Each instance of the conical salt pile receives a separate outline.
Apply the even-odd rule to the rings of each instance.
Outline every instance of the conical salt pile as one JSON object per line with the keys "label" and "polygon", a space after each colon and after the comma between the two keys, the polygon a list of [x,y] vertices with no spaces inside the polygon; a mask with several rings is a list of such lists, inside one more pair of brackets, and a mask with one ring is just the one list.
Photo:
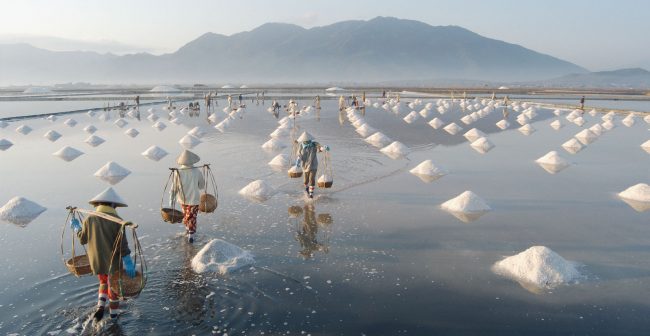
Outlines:
{"label": "conical salt pile", "polygon": [[496,273],[513,279],[517,281],[543,288],[552,288],[558,285],[567,284],[581,278],[581,274],[576,268],[576,264],[566,260],[556,253],[548,248],[543,246],[534,246],[516,255],[508,257],[494,264],[492,269]]}
{"label": "conical salt pile", "polygon": [[556,108],[553,112],[554,115],[559,116],[561,115],[561,110],[557,109]]}
{"label": "conical salt pile", "polygon": [[158,161],[163,158],[169,153],[165,151],[165,150],[155,145],[150,147],[147,150],[142,153],[142,155],[154,161]]}
{"label": "conical salt pile", "polygon": [[443,121],[436,117],[437,118],[434,118],[428,123],[432,128],[437,129],[438,129],[444,125],[444,123]]}
{"label": "conical salt pile", "polygon": [[423,118],[428,118],[430,115],[431,114],[430,109],[423,108],[423,109],[419,111],[420,116]]}
{"label": "conical salt pile", "polygon": [[411,168],[410,173],[419,177],[426,182],[430,182],[439,178],[447,174],[447,171],[441,168],[436,166],[431,160],[425,160],[412,169]]}
{"label": "conical salt pile", "polygon": [[125,130],[125,134],[133,138],[137,137],[139,135],[139,131],[138,130],[134,128],[131,128],[126,131]]}
{"label": "conical salt pile", "polygon": [[496,126],[503,130],[507,129],[510,125],[510,124],[507,120],[503,119],[496,123]]}
{"label": "conical salt pile", "polygon": [[284,128],[278,128],[276,129],[269,135],[273,138],[280,138],[285,137],[289,135],[289,133],[288,129]]}
{"label": "conical salt pile", "polygon": [[118,127],[122,128],[128,124],[128,123],[125,119],[119,118],[121,119],[117,119],[114,123],[114,125],[118,126]]}
{"label": "conical salt pile", "polygon": [[211,122],[216,123],[218,121],[218,117],[216,113],[211,114],[208,118]]}
{"label": "conical salt pile", "polygon": [[588,129],[597,136],[599,136],[603,134],[604,128],[600,125],[599,124],[595,124]]}
{"label": "conical salt pile", "polygon": [[186,134],[184,137],[179,140],[179,143],[184,147],[190,149],[195,147],[196,146],[201,143],[201,140],[200,140],[194,136],[190,135],[191,134]]}
{"label": "conical salt pile", "polygon": [[69,146],[65,146],[58,151],[52,154],[62,159],[67,162],[72,161],[84,153],[80,151]]}
{"label": "conical salt pile", "polygon": [[597,139],[597,136],[592,132],[588,129],[585,129],[575,135],[574,137],[579,140],[579,141],[585,145],[587,145],[593,142]]}
{"label": "conical salt pile", "polygon": [[191,260],[191,266],[194,272],[201,274],[210,271],[221,275],[225,275],[242,267],[250,265],[254,263],[254,259],[251,253],[236,246],[220,239],[213,239],[204,246]]}
{"label": "conical salt pile", "polygon": [[110,161],[103,166],[95,172],[94,177],[95,176],[108,183],[114,185],[121,181],[131,173],[131,171],[112,161]]}
{"label": "conical salt pile", "polygon": [[230,119],[226,118],[228,119],[225,119],[216,125],[214,128],[218,130],[223,133],[230,125]]}
{"label": "conical salt pile", "polygon": [[495,145],[491,142],[485,137],[481,137],[470,144],[471,147],[478,152],[482,154],[484,154],[490,151],[494,146]]}
{"label": "conical salt pile", "polygon": [[62,135],[59,133],[53,130],[50,130],[43,136],[47,139],[52,142],[54,142],[58,140]]}
{"label": "conical salt pile", "polygon": [[603,122],[601,126],[605,129],[608,130],[610,130],[616,127],[614,123],[612,121],[608,120],[604,122]]}
{"label": "conical salt pile", "polygon": [[367,137],[376,132],[378,131],[367,124],[363,124],[363,125],[356,129],[356,132],[363,137]]}
{"label": "conical salt pile", "polygon": [[604,115],[603,115],[601,119],[604,121],[611,121],[616,117],[616,113],[612,111],[611,111]]}
{"label": "conical salt pile", "polygon": [[96,127],[92,125],[88,125],[83,129],[86,133],[90,134],[94,134],[97,130],[97,128]]}
{"label": "conical salt pile", "polygon": [[630,127],[634,125],[635,123],[635,118],[633,113],[630,113],[629,115],[622,120],[622,122],[625,126]]}
{"label": "conical salt pile", "polygon": [[643,118],[643,119],[646,123],[650,124],[650,115],[648,115]]}
{"label": "conical salt pile", "polygon": [[90,110],[85,113],[90,117],[94,117],[96,112],[92,110]]}
{"label": "conical salt pile", "polygon": [[64,123],[66,125],[70,127],[74,127],[77,123],[77,121],[73,119],[69,118],[71,119],[67,119]]}
{"label": "conical salt pile", "polygon": [[257,180],[250,183],[239,191],[239,194],[248,197],[261,201],[266,200],[272,196],[276,193],[275,189],[268,184],[262,180]]}
{"label": "conical salt pile", "polygon": [[94,147],[96,147],[100,145],[106,141],[102,138],[96,135],[92,135],[83,141],[85,142],[91,146]]}
{"label": "conical salt pile", "polygon": [[187,133],[197,138],[202,138],[206,133],[200,126],[196,126]]}
{"label": "conical salt pile", "polygon": [[650,186],[644,183],[640,183],[628,188],[624,191],[619,193],[618,196],[622,198],[635,201],[642,202],[650,203]]}
{"label": "conical salt pile", "polygon": [[381,151],[381,152],[394,159],[397,158],[408,155],[411,151],[405,145],[398,141],[394,141],[394,142],[387,146],[379,150]]}
{"label": "conical salt pile", "polygon": [[468,125],[474,122],[475,121],[473,117],[469,115],[466,115],[460,119],[464,124]]}
{"label": "conical salt pile", "polygon": [[526,125],[529,121],[529,119],[524,115],[519,115],[516,120],[521,125]]}
{"label": "conical salt pile", "polygon": [[[57,119],[58,118],[54,115],[50,115],[45,119],[51,122],[55,122]],[[2,123],[5,121],[0,121],[0,128],[5,128],[2,125]]]}
{"label": "conical salt pile", "polygon": [[3,206],[0,209],[0,220],[15,224],[21,226],[27,225],[47,209],[34,202],[22,197],[14,197]]}
{"label": "conical salt pile", "polygon": [[13,143],[10,141],[6,139],[0,139],[0,150],[3,151],[7,150],[8,149],[13,146]]}
{"label": "conical salt pile", "polygon": [[641,143],[641,148],[643,149],[650,154],[650,140],[647,141],[642,144]]}
{"label": "conical salt pile", "polygon": [[529,124],[526,124],[518,129],[521,133],[525,135],[529,135],[535,132],[536,130],[533,126]]}
{"label": "conical salt pile", "polygon": [[148,116],[147,119],[152,122],[156,122],[159,118],[158,115],[154,114],[152,114]]}
{"label": "conical salt pile", "polygon": [[101,113],[99,117],[97,118],[102,121],[107,121],[111,119],[109,114],[107,113]]}
{"label": "conical salt pile", "polygon": [[480,197],[471,191],[465,191],[458,196],[445,202],[441,204],[441,208],[447,211],[453,212],[466,213],[471,213],[484,212],[492,210],[490,206]]}
{"label": "conical salt pile", "polygon": [[178,118],[172,118],[174,119],[170,120],[170,123],[177,125],[180,125],[182,123],[182,119],[181,119],[177,117]]}
{"label": "conical salt pile", "polygon": [[593,117],[597,115],[598,112],[594,109],[593,109],[589,111],[589,115]]}
{"label": "conical salt pile", "polygon": [[539,158],[535,161],[537,163],[549,173],[554,174],[559,172],[564,169],[570,165],[568,161],[560,156],[556,151],[551,151],[543,156]]}
{"label": "conical salt pile", "polygon": [[456,124],[452,122],[448,125],[444,127],[444,130],[448,132],[449,134],[454,135],[461,131],[462,129],[461,127]]}
{"label": "conical salt pile", "polygon": [[572,154],[575,154],[583,149],[584,146],[579,141],[574,138],[573,138],[562,144],[562,147],[568,152]]}
{"label": "conical salt pile", "polygon": [[152,125],[152,127],[160,131],[164,130],[167,127],[163,122],[159,121]]}
{"label": "conical salt pile", "polygon": [[32,130],[32,128],[26,125],[21,125],[16,129],[16,133],[17,132],[21,134],[25,135],[29,134]]}
{"label": "conical salt pile", "polygon": [[377,132],[372,135],[366,138],[365,141],[372,145],[376,147],[383,147],[387,145],[392,142],[392,140],[381,132]]}
{"label": "conical salt pile", "polygon": [[286,154],[277,154],[272,160],[268,162],[268,165],[272,166],[281,167],[287,167],[289,164],[289,156]]}
{"label": "conical salt pile", "polygon": [[404,121],[410,124],[419,119],[419,114],[416,112],[415,111],[411,111],[408,115],[403,118]]}
{"label": "conical salt pile", "polygon": [[263,149],[272,150],[277,150],[282,149],[286,147],[286,145],[276,139],[274,139],[272,138],[263,144],[262,147]]}
{"label": "conical salt pile", "polygon": [[475,128],[473,128],[464,134],[464,137],[467,139],[471,142],[473,142],[482,137],[483,137],[487,136],[481,131]]}

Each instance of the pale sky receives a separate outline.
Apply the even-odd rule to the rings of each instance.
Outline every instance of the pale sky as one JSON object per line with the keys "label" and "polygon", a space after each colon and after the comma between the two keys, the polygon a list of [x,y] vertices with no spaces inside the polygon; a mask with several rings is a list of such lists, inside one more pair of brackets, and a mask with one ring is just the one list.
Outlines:
{"label": "pale sky", "polygon": [[386,0],[184,0],[0,0],[0,36],[14,36],[38,35],[93,42],[117,42],[135,47],[136,51],[171,52],[206,32],[213,32],[227,35],[252,29],[266,22],[280,22],[293,23],[307,28],[325,25],[344,20],[365,20],[380,16],[390,16],[421,21],[433,25],[454,25],[461,26],[484,36],[516,44],[572,62],[592,70],[603,70],[637,66],[650,67],[650,0]]}

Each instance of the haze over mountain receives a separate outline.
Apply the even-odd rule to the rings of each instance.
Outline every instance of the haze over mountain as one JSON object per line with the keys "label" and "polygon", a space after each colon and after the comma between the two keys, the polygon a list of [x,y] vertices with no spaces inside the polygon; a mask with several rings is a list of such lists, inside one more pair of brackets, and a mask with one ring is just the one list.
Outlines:
{"label": "haze over mountain", "polygon": [[603,71],[587,73],[566,75],[562,77],[531,83],[527,85],[553,87],[569,87],[578,88],[582,87],[597,88],[650,88],[650,71],[640,68],[632,68],[628,69],[622,69],[610,71]]}
{"label": "haze over mountain", "polygon": [[232,82],[265,83],[372,82],[402,80],[424,80],[446,78],[499,81],[527,81],[547,79],[575,73],[587,73],[585,69],[577,65],[509,43],[484,37],[458,26],[433,26],[417,21],[380,17],[367,21],[345,21],[326,26],[307,29],[292,24],[268,23],[248,32],[237,33],[230,36],[207,33],[188,43],[174,53],[157,56],[145,53],[120,56],[90,52],[57,52],[36,48],[26,44],[0,45],[0,85],[23,84],[44,84],[77,81],[100,83],[193,83],[197,82],[216,83]]}

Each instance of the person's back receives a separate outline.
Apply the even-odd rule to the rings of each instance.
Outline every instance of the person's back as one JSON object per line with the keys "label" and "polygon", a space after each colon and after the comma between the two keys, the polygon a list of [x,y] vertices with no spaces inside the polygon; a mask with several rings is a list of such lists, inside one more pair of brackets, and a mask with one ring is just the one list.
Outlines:
{"label": "person's back", "polygon": [[200,192],[205,186],[205,180],[200,167],[196,167],[180,166],[174,179],[174,189],[177,201],[184,205],[198,205],[200,202]]}

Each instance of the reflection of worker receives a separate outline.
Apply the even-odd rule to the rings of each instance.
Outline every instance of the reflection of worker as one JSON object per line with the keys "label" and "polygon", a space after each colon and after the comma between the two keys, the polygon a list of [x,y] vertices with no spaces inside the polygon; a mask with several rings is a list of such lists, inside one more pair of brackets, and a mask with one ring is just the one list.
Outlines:
{"label": "reflection of worker", "polygon": [[322,251],[326,249],[325,246],[317,241],[318,225],[316,221],[316,217],[313,203],[304,206],[304,216],[301,229],[296,234],[296,239],[301,244],[302,249],[299,253],[303,258],[308,259],[312,257],[314,251]]}
{"label": "reflection of worker", "polygon": [[345,98],[342,96],[340,96],[339,101],[339,110],[342,111],[345,107],[346,103],[345,105]]}
{"label": "reflection of worker", "polygon": [[[110,289],[111,283],[119,275],[118,271],[122,270],[132,278],[136,276],[135,267],[124,231],[124,226],[99,216],[90,215],[81,223],[76,219],[71,220],[70,225],[80,239],[81,244],[85,245],[92,273],[99,277],[99,289],[97,309],[94,315],[95,320],[99,321],[103,318],[106,304],[108,299],[110,317],[115,320],[120,312],[118,295]],[[120,219],[116,211],[116,207],[126,207],[127,205],[113,189],[109,187],[88,202],[95,207],[97,212],[106,214]],[[120,240],[119,253],[113,253],[116,246],[116,241],[121,231],[122,239]],[[119,256],[123,256],[120,262]]]}

